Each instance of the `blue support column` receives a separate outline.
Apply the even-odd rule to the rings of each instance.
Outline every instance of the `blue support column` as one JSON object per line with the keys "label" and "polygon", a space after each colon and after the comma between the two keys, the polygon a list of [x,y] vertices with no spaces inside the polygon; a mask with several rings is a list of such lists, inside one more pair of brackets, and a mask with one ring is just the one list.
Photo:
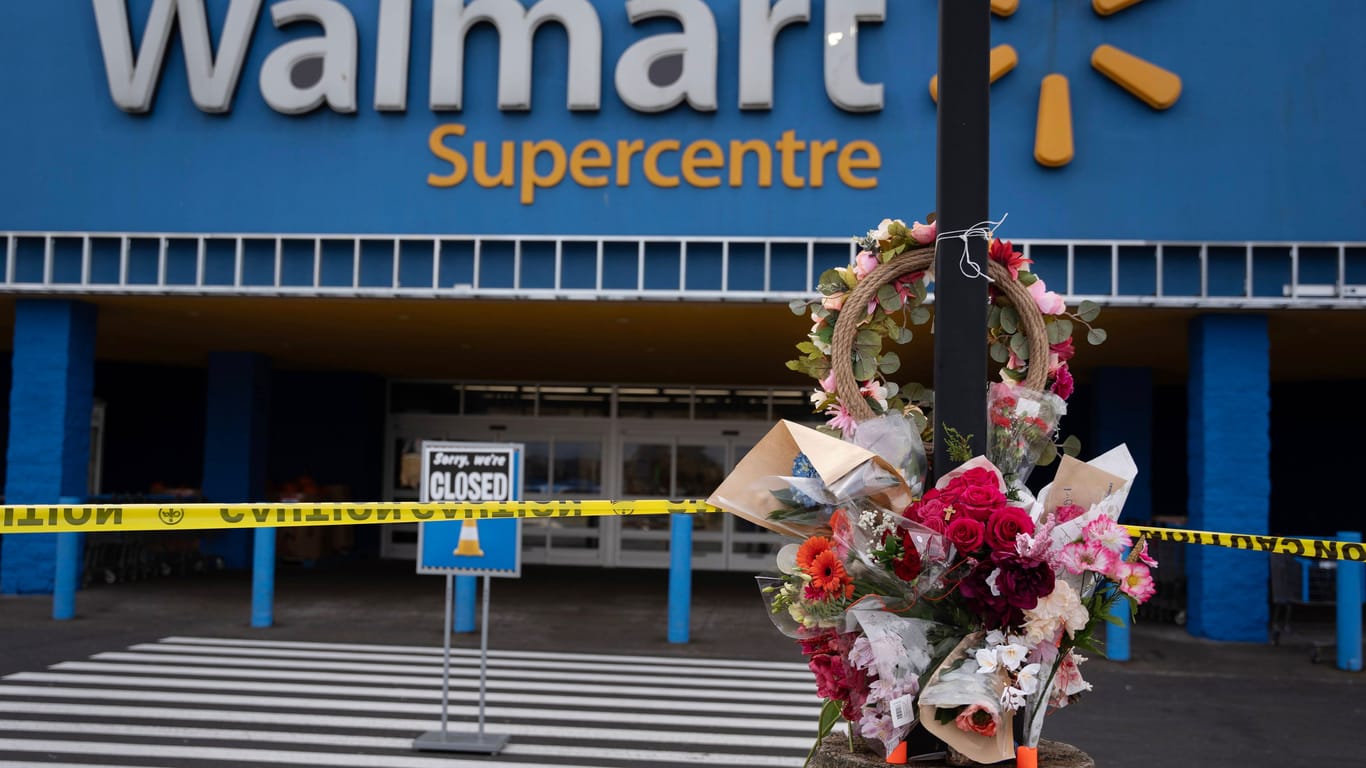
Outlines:
{"label": "blue support column", "polygon": [[[255,353],[215,352],[209,355],[203,485],[204,497],[211,502],[240,503],[264,500],[268,444],[270,380],[269,359]],[[273,614],[275,528],[221,532],[204,538],[200,548],[206,553],[221,556],[227,569],[242,569],[253,566],[251,624],[258,627],[271,626]]]}
{"label": "blue support column", "polygon": [[[1361,671],[1363,667],[1362,607],[1363,603],[1363,571],[1366,565],[1359,561],[1339,561],[1337,565],[1336,581],[1337,643],[1337,668],[1347,671]],[[1338,532],[1339,541],[1361,544],[1362,532],[1352,532]]]}
{"label": "blue support column", "polygon": [[[1193,319],[1190,328],[1190,378],[1188,412],[1189,512],[1191,529],[1261,535],[1269,533],[1270,445],[1269,343],[1266,317],[1251,315],[1205,315]],[[1192,545],[1187,548],[1188,596],[1188,628],[1193,635],[1227,641],[1266,642],[1268,635],[1268,558],[1267,554]]]}
{"label": "blue support column", "polygon": [[1106,642],[1105,649],[1107,659],[1111,661],[1126,662],[1131,660],[1130,634],[1130,609],[1128,601],[1122,599],[1111,607],[1111,615],[1122,623],[1118,625],[1106,623]]}
{"label": "blue support column", "polygon": [[[5,497],[8,504],[52,504],[63,497],[84,498],[88,491],[96,318],[96,307],[78,302],[20,299],[15,304],[11,398]],[[54,593],[59,534],[5,535],[0,543],[0,593]],[[66,539],[64,544],[66,558],[79,570],[81,539]],[[72,591],[78,577],[68,572]]]}
{"label": "blue support column", "polygon": [[1151,368],[1136,368],[1107,367],[1097,369],[1092,376],[1092,450],[1087,452],[1097,454],[1122,443],[1127,444],[1138,470],[1123,511],[1123,522],[1142,523],[1152,520],[1153,392],[1153,378]]}
{"label": "blue support column", "polygon": [[455,602],[453,614],[453,631],[457,633],[473,633],[476,629],[475,608],[477,597],[477,576],[455,576]]}
{"label": "blue support column", "polygon": [[671,521],[667,634],[669,643],[688,643],[690,638],[690,624],[693,518],[687,514],[672,514]]}

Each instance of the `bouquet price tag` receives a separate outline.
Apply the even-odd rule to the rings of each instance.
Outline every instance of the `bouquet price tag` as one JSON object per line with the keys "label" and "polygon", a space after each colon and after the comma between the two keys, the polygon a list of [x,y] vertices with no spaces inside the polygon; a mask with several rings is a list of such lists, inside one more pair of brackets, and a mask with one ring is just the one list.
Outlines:
{"label": "bouquet price tag", "polygon": [[915,718],[914,695],[906,695],[891,701],[890,706],[893,726],[898,728],[909,724],[913,722]]}

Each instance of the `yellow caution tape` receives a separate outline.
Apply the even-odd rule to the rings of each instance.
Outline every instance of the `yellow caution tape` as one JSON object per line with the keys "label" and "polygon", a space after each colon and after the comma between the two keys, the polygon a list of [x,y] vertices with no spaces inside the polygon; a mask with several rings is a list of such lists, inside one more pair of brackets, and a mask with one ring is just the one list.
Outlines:
{"label": "yellow caution tape", "polygon": [[592,501],[514,501],[471,503],[420,503],[414,502],[356,503],[192,504],[139,504],[0,506],[0,533],[113,532],[222,529],[421,522],[426,521],[480,519],[557,519],[591,517],[709,513],[722,511],[699,500],[643,500],[621,501],[596,500]]}
{"label": "yellow caution tape", "polygon": [[1124,525],[1132,536],[1144,536],[1151,541],[1162,541],[1231,548],[1318,558],[1361,562],[1366,561],[1366,544],[1323,539],[1281,537],[1245,534],[1230,534],[1168,528]]}
{"label": "yellow caution tape", "polygon": [[[364,503],[184,504],[50,505],[0,507],[0,534],[28,533],[169,531],[393,523],[475,519],[523,519],[540,520],[593,517],[715,513],[723,511],[700,500],[588,500],[580,501],[514,501],[471,503],[420,503],[414,502]],[[1333,540],[1220,533],[1134,525],[1125,525],[1131,535],[1158,541],[1223,547],[1327,559],[1366,562],[1366,544]]]}

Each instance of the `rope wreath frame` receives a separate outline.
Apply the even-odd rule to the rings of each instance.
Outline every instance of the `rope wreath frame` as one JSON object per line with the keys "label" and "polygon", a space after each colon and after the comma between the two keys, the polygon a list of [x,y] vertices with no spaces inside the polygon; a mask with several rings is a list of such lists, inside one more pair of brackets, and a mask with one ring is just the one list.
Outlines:
{"label": "rope wreath frame", "polygon": [[[908,274],[926,271],[934,266],[936,248],[929,246],[906,251],[891,258],[858,282],[845,298],[844,307],[836,320],[831,345],[831,369],[834,375],[838,400],[858,423],[877,416],[865,400],[853,372],[853,355],[856,337],[861,327],[872,315],[862,309],[875,299],[879,289]],[[1021,330],[1027,339],[1031,360],[1047,361],[1049,352],[1049,343],[1043,315],[1026,286],[1012,277],[1006,266],[989,259],[986,271],[996,289],[1006,296],[1019,314]],[[1022,385],[1033,390],[1043,390],[1047,384],[1048,370],[1045,364],[1032,364],[1027,367]]]}

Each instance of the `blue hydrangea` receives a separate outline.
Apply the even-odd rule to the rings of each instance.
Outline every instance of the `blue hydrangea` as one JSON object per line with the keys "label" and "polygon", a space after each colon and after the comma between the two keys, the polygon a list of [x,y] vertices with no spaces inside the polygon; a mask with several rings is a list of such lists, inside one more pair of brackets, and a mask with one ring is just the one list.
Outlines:
{"label": "blue hydrangea", "polygon": [[804,453],[799,453],[793,461],[792,468],[792,476],[804,478],[812,478],[817,476],[817,472],[810,460]]}

